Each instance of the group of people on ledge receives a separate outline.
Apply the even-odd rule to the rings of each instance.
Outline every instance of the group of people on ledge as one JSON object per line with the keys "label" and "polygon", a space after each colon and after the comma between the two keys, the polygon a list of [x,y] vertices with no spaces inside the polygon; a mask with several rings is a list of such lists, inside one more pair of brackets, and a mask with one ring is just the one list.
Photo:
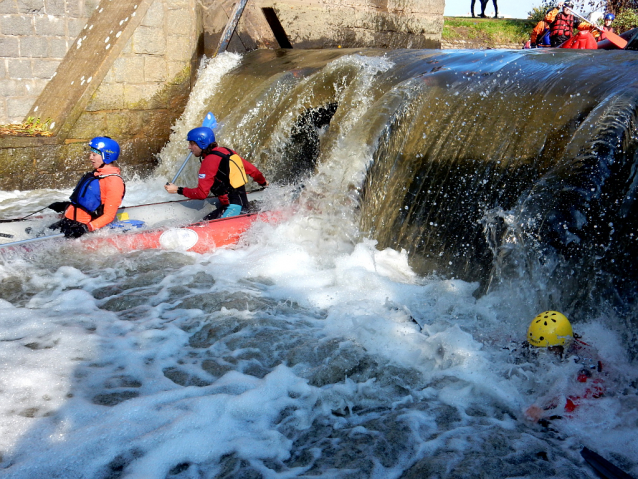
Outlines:
{"label": "group of people on ledge", "polygon": [[537,48],[554,47],[578,49],[598,49],[597,42],[605,39],[608,32],[615,33],[612,26],[615,16],[611,13],[604,14],[604,25],[600,28],[575,16],[573,12],[573,3],[560,1],[556,6],[548,9],[543,19],[533,29],[529,40],[525,43],[524,48]]}
{"label": "group of people on ledge", "polygon": [[[93,170],[87,173],[80,179],[68,201],[55,202],[49,205],[50,209],[64,214],[62,219],[51,225],[50,229],[59,230],[68,238],[77,238],[108,225],[114,221],[125,194],[125,184],[116,161],[120,154],[120,146],[116,141],[108,137],[95,137],[89,143],[89,157]],[[187,138],[190,150],[194,156],[200,158],[199,180],[196,188],[179,187],[171,183],[165,185],[166,191],[171,194],[180,194],[191,199],[205,199],[211,193],[218,198],[222,208],[217,209],[203,219],[209,220],[234,216],[248,212],[249,206],[245,187],[249,176],[263,188],[269,184],[264,176],[256,167],[232,150],[218,145],[213,130],[207,127],[199,127],[189,131]]]}

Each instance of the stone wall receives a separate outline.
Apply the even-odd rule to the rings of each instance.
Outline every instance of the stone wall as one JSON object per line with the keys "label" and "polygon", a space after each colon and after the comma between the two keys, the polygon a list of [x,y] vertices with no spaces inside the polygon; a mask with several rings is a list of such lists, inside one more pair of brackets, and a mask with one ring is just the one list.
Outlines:
{"label": "stone wall", "polygon": [[55,71],[98,3],[98,0],[0,0],[0,124],[15,123],[21,122]]}
{"label": "stone wall", "polygon": [[86,144],[93,136],[108,135],[117,140],[122,148],[120,164],[131,174],[143,174],[153,169],[157,161],[156,155],[167,140],[171,126],[183,111],[192,87],[194,66],[200,56],[197,52],[201,28],[197,20],[195,0],[103,0],[83,28],[53,77],[47,84],[35,102],[28,105],[27,115],[50,121],[51,130],[56,136],[49,138],[0,138],[0,189],[17,188],[21,189],[68,186],[77,181],[78,174],[86,170]]}

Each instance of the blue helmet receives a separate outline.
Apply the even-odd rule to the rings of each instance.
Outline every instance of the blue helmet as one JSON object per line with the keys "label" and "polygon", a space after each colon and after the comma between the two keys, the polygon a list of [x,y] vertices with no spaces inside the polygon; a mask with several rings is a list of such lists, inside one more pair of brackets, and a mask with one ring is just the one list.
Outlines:
{"label": "blue helmet", "polygon": [[119,156],[120,152],[120,147],[118,143],[114,140],[108,137],[95,137],[89,142],[89,146],[96,152],[98,152],[102,156],[104,164],[108,164],[113,162],[117,160]]}
{"label": "blue helmet", "polygon": [[189,131],[187,136],[187,140],[195,142],[199,148],[204,149],[212,143],[216,141],[214,133],[212,129],[207,127],[198,127]]}
{"label": "blue helmet", "polygon": [[604,20],[609,20],[613,21],[615,19],[615,15],[611,13],[609,13],[604,16]]}

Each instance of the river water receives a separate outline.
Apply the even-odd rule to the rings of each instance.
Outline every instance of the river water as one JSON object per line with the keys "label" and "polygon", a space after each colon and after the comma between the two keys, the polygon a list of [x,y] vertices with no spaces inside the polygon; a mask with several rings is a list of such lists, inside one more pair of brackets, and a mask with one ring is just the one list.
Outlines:
{"label": "river water", "polygon": [[[634,250],[635,116],[636,62],[631,52],[591,53],[380,51],[227,53],[203,66],[190,102],[161,155],[162,163],[153,177],[140,179],[128,171],[126,205],[169,200],[162,187],[185,157],[185,133],[212,110],[220,122],[217,138],[257,164],[271,181],[262,208],[281,210],[285,219],[276,224],[257,223],[236,247],[200,254],[161,250],[118,253],[83,250],[81,239],[0,252],[0,478],[121,478],[411,478],[598,477],[579,455],[584,445],[638,476],[638,369],[635,362],[635,292]],[[583,400],[575,411],[543,425],[528,421],[522,411],[547,393],[563,399],[573,390],[579,363],[542,353],[522,361],[518,352],[532,317],[547,308],[566,312],[578,334],[596,350],[604,365],[605,395]],[[0,214],[17,218],[70,194],[70,190],[0,191]],[[198,165],[193,160],[179,183],[194,184]],[[606,226],[603,239],[591,235],[599,218]],[[599,66],[603,56],[617,68],[614,75]]]}

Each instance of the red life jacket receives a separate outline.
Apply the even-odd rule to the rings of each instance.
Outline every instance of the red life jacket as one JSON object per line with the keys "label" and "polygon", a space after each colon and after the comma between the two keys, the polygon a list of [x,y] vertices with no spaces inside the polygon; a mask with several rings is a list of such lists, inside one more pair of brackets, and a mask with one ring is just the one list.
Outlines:
{"label": "red life jacket", "polygon": [[574,24],[574,15],[566,15],[562,12],[558,14],[554,22],[552,23],[550,31],[550,36],[554,37],[559,36],[571,37],[573,32]]}

